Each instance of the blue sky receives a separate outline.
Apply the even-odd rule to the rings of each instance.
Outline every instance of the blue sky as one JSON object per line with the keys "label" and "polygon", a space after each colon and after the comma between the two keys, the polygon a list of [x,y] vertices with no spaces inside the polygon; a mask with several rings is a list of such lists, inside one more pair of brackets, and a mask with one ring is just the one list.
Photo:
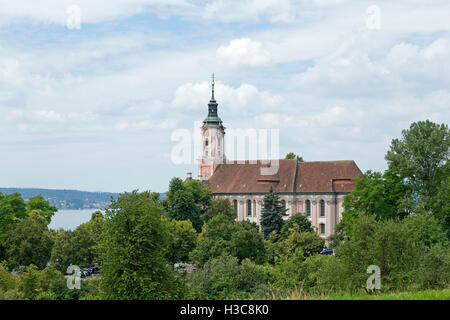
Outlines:
{"label": "blue sky", "polygon": [[[210,75],[216,73],[216,95],[219,105],[219,114],[227,128],[267,128],[280,130],[280,155],[292,151],[311,161],[353,159],[363,171],[386,169],[384,157],[392,138],[397,138],[414,121],[429,119],[442,124],[450,122],[450,2],[442,0],[357,1],[343,0],[218,0],[208,1],[172,0],[58,0],[0,0],[0,185],[4,187],[40,187],[122,192],[134,189],[165,191],[172,176],[184,177],[187,171],[197,172],[196,165],[174,165],[170,156],[175,144],[170,138],[176,129],[193,130],[194,122],[204,120],[210,95]],[[73,5],[80,10],[80,29],[69,28],[73,13]]]}

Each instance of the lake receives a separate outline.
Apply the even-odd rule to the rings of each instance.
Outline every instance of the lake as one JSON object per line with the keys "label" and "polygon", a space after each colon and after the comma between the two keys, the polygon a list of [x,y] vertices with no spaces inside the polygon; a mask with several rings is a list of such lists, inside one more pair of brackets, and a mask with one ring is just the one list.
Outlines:
{"label": "lake", "polygon": [[64,209],[62,210],[58,210],[52,218],[50,225],[49,223],[49,228],[57,230],[57,229],[62,228],[66,230],[74,230],[78,226],[83,223],[89,221],[93,212],[94,212],[100,209],[68,210]]}

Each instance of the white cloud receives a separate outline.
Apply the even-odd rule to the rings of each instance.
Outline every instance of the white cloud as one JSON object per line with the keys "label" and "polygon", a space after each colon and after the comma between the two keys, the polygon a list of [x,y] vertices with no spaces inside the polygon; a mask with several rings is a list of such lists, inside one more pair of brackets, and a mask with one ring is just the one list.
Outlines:
{"label": "white cloud", "polygon": [[216,57],[222,62],[235,67],[238,66],[249,66],[253,67],[264,66],[270,63],[270,54],[268,50],[264,49],[260,42],[254,41],[248,38],[232,39],[228,46],[221,46],[217,49],[216,53]]}
{"label": "white cloud", "polygon": [[[219,104],[219,114],[236,114],[247,115],[253,113],[263,112],[265,110],[279,107],[283,102],[283,98],[268,91],[262,91],[250,84],[245,83],[236,88],[226,85],[219,81],[215,86],[215,97]],[[206,109],[206,106],[211,96],[211,85],[207,82],[189,83],[182,85],[176,89],[175,96],[172,102],[173,107],[182,110],[197,110]]]}
{"label": "white cloud", "polygon": [[124,18],[145,12],[156,12],[162,13],[181,8],[185,10],[193,6],[184,0],[98,0],[94,1],[86,0],[80,0],[76,1],[70,0],[38,0],[34,1],[22,0],[8,1],[10,0],[0,0],[0,24],[22,22],[27,21],[50,23],[62,26],[67,26],[71,14],[67,9],[74,5],[79,6],[81,15],[80,19],[82,29],[84,23],[98,23],[111,20]]}

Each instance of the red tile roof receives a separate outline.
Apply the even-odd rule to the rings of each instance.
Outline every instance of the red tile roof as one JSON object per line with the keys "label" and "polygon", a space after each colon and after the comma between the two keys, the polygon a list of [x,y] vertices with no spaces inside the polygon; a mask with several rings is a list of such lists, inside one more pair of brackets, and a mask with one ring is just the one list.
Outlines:
{"label": "red tile roof", "polygon": [[354,161],[350,160],[338,161],[299,162],[296,160],[288,160],[284,159],[279,161],[279,170],[271,175],[262,175],[262,169],[268,165],[260,161],[251,162],[247,161],[243,162],[235,162],[222,164],[217,167],[212,177],[208,180],[206,184],[213,194],[237,194],[260,193],[267,193],[271,184],[275,192],[281,193],[304,192],[350,192],[353,188],[354,184],[352,180],[358,176],[361,172]]}

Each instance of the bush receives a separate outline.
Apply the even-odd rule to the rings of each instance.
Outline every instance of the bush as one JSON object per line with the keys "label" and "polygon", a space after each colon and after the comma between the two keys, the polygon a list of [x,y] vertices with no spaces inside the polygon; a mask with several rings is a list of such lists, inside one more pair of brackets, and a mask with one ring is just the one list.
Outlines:
{"label": "bush", "polygon": [[242,261],[242,264],[239,264],[238,259],[230,255],[224,255],[207,261],[204,266],[196,271],[193,276],[191,283],[192,290],[195,298],[200,299],[243,299],[250,298],[257,290],[260,286],[265,284],[267,278],[264,267],[256,264],[247,259]]}

